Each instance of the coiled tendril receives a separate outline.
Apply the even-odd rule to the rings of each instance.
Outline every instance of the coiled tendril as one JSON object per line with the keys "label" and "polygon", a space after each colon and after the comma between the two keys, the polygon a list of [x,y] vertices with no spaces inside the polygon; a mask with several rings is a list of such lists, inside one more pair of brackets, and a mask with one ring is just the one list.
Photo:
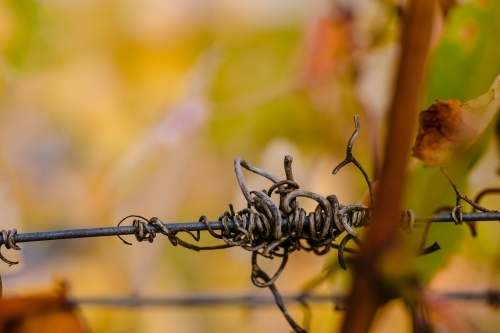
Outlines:
{"label": "coiled tendril", "polygon": [[[284,164],[286,179],[282,180],[266,171],[253,166],[241,158],[236,158],[234,164],[237,180],[243,195],[247,202],[247,207],[237,212],[230,203],[229,210],[220,215],[219,220],[222,225],[220,233],[216,233],[211,227],[206,216],[201,216],[199,221],[204,223],[211,236],[223,240],[226,244],[212,247],[201,247],[185,242],[177,237],[177,231],[170,230],[157,218],[147,220],[141,216],[131,215],[122,220],[120,224],[129,217],[134,217],[135,235],[138,241],[147,240],[151,243],[158,232],[166,235],[174,246],[179,245],[197,251],[209,249],[217,249],[238,246],[252,253],[252,282],[259,288],[269,287],[278,306],[293,329],[297,332],[306,332],[292,318],[286,309],[282,299],[274,284],[286,266],[289,254],[300,249],[313,252],[318,255],[326,254],[332,247],[338,249],[339,261],[342,268],[347,269],[343,253],[356,251],[345,247],[351,239],[357,239],[358,233],[353,229],[368,226],[370,215],[370,207],[357,203],[346,205],[340,204],[335,194],[324,197],[316,193],[302,189],[294,180],[292,168],[293,157],[285,155]],[[350,163],[354,163],[366,178],[372,203],[372,185],[366,172],[352,154],[352,147],[360,129],[358,117],[355,115],[355,130],[348,143],[346,158],[332,171],[335,175],[341,168]],[[273,182],[269,189],[260,191],[249,191],[243,176],[242,167]],[[259,267],[257,260],[258,255],[271,259],[275,257],[281,258],[281,265],[271,278]],[[300,207],[298,198],[304,198],[316,201],[317,205],[314,211],[308,213]],[[334,242],[344,231],[348,233],[338,244]],[[199,241],[199,230],[196,236],[187,230],[181,230],[189,233],[195,240]],[[275,203],[272,199],[273,194],[279,195],[279,204]],[[125,244],[129,243],[122,239]]]}
{"label": "coiled tendril", "polygon": [[[0,232],[2,235],[4,242],[5,247],[8,249],[21,250],[21,249],[15,242],[14,237],[17,233],[17,229],[15,228],[11,230],[1,230]],[[1,252],[0,253],[0,259],[6,263],[10,266],[18,264],[20,262],[14,262],[7,259],[3,256]]]}
{"label": "coiled tendril", "polygon": [[[284,164],[288,180],[281,180],[265,171],[253,166],[241,158],[236,158],[234,163],[237,179],[241,190],[248,203],[248,207],[237,212],[230,205],[230,212],[226,211],[219,218],[223,225],[223,229],[219,235],[209,228],[207,217],[202,216],[200,220],[204,222],[212,236],[223,239],[228,245],[239,246],[245,249],[269,258],[276,256],[286,256],[294,251],[302,249],[314,252],[319,255],[327,253],[330,249],[334,240],[345,231],[354,238],[359,234],[353,229],[368,225],[369,207],[359,204],[341,205],[335,195],[324,197],[316,193],[300,189],[299,185],[294,181],[291,166],[293,160],[291,156],[286,156]],[[242,167],[248,170],[271,180],[273,184],[268,190],[256,191],[248,191],[242,172]],[[308,213],[299,206],[298,197],[311,199],[317,202],[316,210]],[[271,198],[274,193],[279,194],[279,204],[275,203]],[[235,227],[231,230],[227,226],[229,221],[233,222]]]}

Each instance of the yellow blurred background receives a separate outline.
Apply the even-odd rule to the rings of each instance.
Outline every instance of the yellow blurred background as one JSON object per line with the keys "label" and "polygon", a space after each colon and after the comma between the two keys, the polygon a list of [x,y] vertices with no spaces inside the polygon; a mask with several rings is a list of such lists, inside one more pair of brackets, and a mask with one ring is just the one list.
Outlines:
{"label": "yellow blurred background", "polygon": [[[332,177],[331,170],[343,159],[347,142],[353,130],[353,114],[360,114],[362,132],[355,145],[355,154],[371,175],[378,173],[384,113],[388,103],[398,47],[399,22],[393,1],[265,1],[191,0],[183,1],[9,0],[0,2],[0,201],[3,229],[16,228],[21,232],[106,226],[114,226],[126,215],[158,216],[164,222],[197,221],[201,214],[215,221],[231,201],[237,210],[246,207],[234,176],[233,159],[238,156],[283,178],[283,156],[293,155],[295,176],[301,187],[324,195],[335,194],[342,203],[356,202],[366,189],[360,174],[351,166]],[[22,252],[4,250],[5,257],[22,262],[10,268],[0,266],[6,294],[23,294],[51,286],[54,275],[68,279],[72,296],[138,295],[155,297],[201,293],[270,294],[251,285],[250,253],[239,248],[199,253],[171,245],[166,238],[158,236],[153,244],[135,242],[129,247],[114,237],[21,244]],[[83,306],[82,312],[93,332],[284,332],[291,330],[276,306],[261,307],[159,308],[105,309]],[[297,292],[304,283],[321,272],[326,258],[295,252],[276,286],[284,293]],[[337,327],[344,313],[333,310],[333,305],[314,305],[311,332],[330,332]],[[409,331],[409,320],[398,304],[379,318],[374,330],[383,331],[389,326]],[[471,268],[471,257],[457,257],[453,270],[438,274],[434,286],[454,288],[452,276]],[[497,162],[489,161],[473,179],[474,189],[500,181],[491,171]],[[335,281],[320,286],[317,292],[339,292],[347,290],[350,272],[335,275]],[[268,188],[268,182],[246,173],[250,189]],[[300,323],[302,311],[292,304],[291,312]],[[487,282],[492,267],[479,270]],[[206,233],[201,244],[217,244]],[[493,231],[482,233],[498,235],[498,226],[487,226]],[[498,259],[497,245],[489,256]],[[304,208],[315,208],[312,204],[303,202]],[[497,159],[493,148],[488,158]]]}

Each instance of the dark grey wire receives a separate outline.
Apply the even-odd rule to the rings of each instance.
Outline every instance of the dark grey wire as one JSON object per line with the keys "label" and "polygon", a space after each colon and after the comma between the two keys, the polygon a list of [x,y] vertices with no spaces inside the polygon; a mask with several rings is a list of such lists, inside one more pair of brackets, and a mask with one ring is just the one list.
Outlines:
{"label": "dark grey wire", "polygon": [[[162,307],[223,306],[276,306],[275,298],[271,295],[262,295],[248,294],[244,295],[222,294],[215,294],[201,294],[177,296],[154,297],[122,296],[75,297],[69,300],[80,306],[111,307]],[[282,295],[283,301],[287,303],[299,303],[306,301],[309,303],[343,303],[346,299],[347,295],[311,295],[295,294],[293,295]]]}
{"label": "dark grey wire", "polygon": [[[109,236],[126,235],[134,235],[134,226],[120,226],[118,227],[106,227],[47,231],[15,234],[14,239],[15,243],[55,240],[64,239],[83,238]],[[443,222],[454,222],[453,218],[451,213],[440,213],[442,214],[415,215],[415,227],[423,227],[426,222],[440,223]],[[207,230],[206,224],[199,222],[186,222],[182,223],[169,223],[164,225],[171,231],[202,231]],[[463,221],[500,221],[500,212],[472,212],[470,213],[463,213]],[[223,227],[221,221],[210,221],[209,223],[213,230],[221,230]],[[227,225],[232,231],[234,228],[234,223],[228,220]],[[0,235],[0,245],[4,244],[5,241],[2,235]],[[287,226],[288,220],[284,218],[282,221],[283,226]],[[308,226],[309,222],[308,218],[306,218],[304,227]]]}
{"label": "dark grey wire", "polygon": [[[75,297],[71,298],[70,301],[80,306],[121,308],[140,307],[191,307],[195,306],[199,307],[208,306],[260,306],[275,305],[275,299],[270,295],[240,294],[239,295],[219,293],[203,294],[156,297],[124,296]],[[484,302],[494,306],[498,304],[498,300],[500,300],[500,292],[496,291],[478,292],[461,291],[459,292],[442,292],[432,291],[426,293],[432,296],[445,301]],[[349,296],[345,294],[325,295],[318,295],[299,293],[297,294],[290,294],[282,296],[284,302],[289,303],[301,303],[305,301],[310,304],[344,304]]]}

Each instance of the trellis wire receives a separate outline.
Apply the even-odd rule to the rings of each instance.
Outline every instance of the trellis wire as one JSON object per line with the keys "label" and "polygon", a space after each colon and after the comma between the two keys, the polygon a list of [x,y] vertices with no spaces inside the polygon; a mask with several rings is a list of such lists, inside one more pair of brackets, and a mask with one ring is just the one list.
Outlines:
{"label": "trellis wire", "polygon": [[[274,297],[265,295],[245,294],[230,294],[214,293],[212,294],[201,294],[177,296],[151,297],[125,296],[87,297],[71,297],[69,301],[81,306],[108,307],[118,308],[143,307],[189,307],[196,306],[200,307],[207,306],[231,306],[235,305],[246,306],[260,306],[275,305],[275,301]],[[447,292],[427,291],[426,293],[440,300],[447,301],[482,302],[492,306],[500,306],[500,291],[473,292],[469,291]],[[284,302],[289,303],[327,304],[343,304],[347,299],[348,295],[344,294],[324,295],[319,295],[303,293],[287,294],[282,296]]]}
{"label": "trellis wire", "polygon": [[[292,317],[284,305],[285,301],[275,286],[276,281],[284,269],[290,253],[300,250],[311,251],[318,255],[324,255],[334,248],[338,249],[338,258],[340,267],[347,269],[344,252],[358,252],[345,246],[352,239],[359,247],[362,243],[357,239],[359,235],[353,228],[368,227],[374,201],[372,183],[364,169],[352,153],[353,144],[360,131],[359,118],[354,116],[355,130],[347,144],[346,157],[333,171],[334,175],[343,167],[351,163],[359,169],[366,181],[370,196],[370,206],[355,203],[344,205],[340,203],[335,195],[324,196],[302,189],[294,180],[291,156],[285,156],[284,167],[286,178],[281,180],[269,172],[253,166],[241,158],[235,158],[234,165],[238,184],[247,202],[247,207],[237,212],[230,203],[230,210],[222,213],[217,221],[209,221],[205,215],[201,216],[198,222],[178,223],[164,223],[155,217],[148,219],[139,215],[130,215],[121,220],[116,227],[77,229],[18,234],[16,229],[0,231],[0,246],[4,244],[7,249],[21,250],[17,243],[36,241],[105,236],[118,236],[125,244],[132,245],[120,236],[134,234],[138,242],[146,240],[152,243],[158,232],[165,235],[173,246],[180,246],[196,251],[222,249],[236,246],[252,252],[252,269],[251,278],[254,285],[260,288],[269,288],[273,295],[274,301],[294,331],[298,333],[306,332]],[[431,222],[453,222],[460,226],[465,220],[475,236],[474,224],[467,221],[500,221],[500,213],[478,205],[481,194],[476,200],[472,200],[462,194],[445,171],[441,169],[456,193],[456,205],[452,207],[442,207],[430,215],[418,215],[410,210],[403,210],[401,216],[401,228],[411,236],[414,227],[425,226],[422,236],[421,245],[415,254],[419,256],[432,253],[442,248],[437,241],[425,248],[425,242]],[[242,168],[268,179],[274,184],[267,190],[250,191],[244,179]],[[196,242],[200,242],[200,233],[204,230],[208,231],[212,237],[223,240],[225,244],[210,246],[199,246],[185,241],[176,236],[180,232],[185,232],[191,235]],[[281,258],[281,265],[271,278],[260,267],[257,262],[258,256],[272,259],[276,257]],[[300,207],[297,198],[306,198],[317,202],[316,209],[308,213]],[[461,201],[468,203],[475,209],[473,213],[463,213]],[[134,218],[132,226],[120,226],[127,218]],[[0,259],[10,265],[18,263],[7,260],[0,252]],[[278,206],[271,198],[274,193],[280,197]],[[302,298],[294,299],[307,308],[306,300]],[[343,232],[347,233],[338,244],[334,242]],[[451,213],[440,213],[443,208],[451,209]],[[494,303],[498,305],[498,296]],[[213,231],[220,230],[220,234]]]}
{"label": "trellis wire", "polygon": [[[104,227],[48,231],[24,233],[18,233],[13,236],[15,243],[20,243],[41,241],[96,237],[126,235],[133,235],[135,231],[135,226],[120,226],[116,227]],[[439,214],[427,214],[423,215],[415,214],[415,228],[422,227],[428,222],[434,223],[455,222],[451,213],[441,213]],[[207,231],[206,225],[201,222],[182,222],[180,223],[163,223],[167,228],[173,232],[190,231]],[[480,221],[485,222],[500,221],[500,212],[471,212],[469,213],[463,213],[463,221]],[[213,230],[222,230],[222,222],[218,221],[210,221],[209,224]],[[232,231],[234,228],[234,222],[228,220],[227,225]],[[4,237],[0,234],[0,245],[5,243]],[[288,219],[282,219],[283,227],[288,224]],[[305,221],[305,226],[309,225],[309,220],[307,217]]]}

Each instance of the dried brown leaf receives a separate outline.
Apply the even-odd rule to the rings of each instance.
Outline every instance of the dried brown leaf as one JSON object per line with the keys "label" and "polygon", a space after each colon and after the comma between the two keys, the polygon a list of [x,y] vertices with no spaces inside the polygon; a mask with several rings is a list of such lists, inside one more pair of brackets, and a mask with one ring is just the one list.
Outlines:
{"label": "dried brown leaf", "polygon": [[498,76],[487,93],[477,98],[466,103],[462,104],[458,100],[454,99],[443,101],[438,100],[426,110],[421,112],[419,118],[419,128],[414,147],[412,149],[413,155],[423,161],[426,166],[436,166],[441,165],[446,162],[453,156],[466,150],[486,128],[489,123],[500,107],[500,76]]}
{"label": "dried brown leaf", "polygon": [[0,332],[11,333],[57,333],[62,332],[87,333],[88,330],[75,305],[69,302],[63,293],[52,293],[48,294],[42,294],[25,297],[5,297],[0,300]]}

